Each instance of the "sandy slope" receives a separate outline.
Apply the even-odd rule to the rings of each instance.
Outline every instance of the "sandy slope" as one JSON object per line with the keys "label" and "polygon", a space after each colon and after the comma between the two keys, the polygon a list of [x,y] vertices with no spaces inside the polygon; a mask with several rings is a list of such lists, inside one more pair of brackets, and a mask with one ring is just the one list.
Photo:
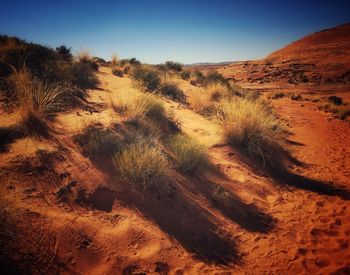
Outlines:
{"label": "sandy slope", "polygon": [[[101,82],[100,89],[90,91],[90,101],[100,105],[97,112],[77,111],[59,116],[55,123],[54,142],[45,142],[18,140],[11,145],[8,152],[0,154],[3,190],[20,211],[23,220],[21,238],[28,241],[19,244],[19,251],[35,250],[35,255],[28,264],[45,273],[94,274],[148,273],[195,274],[224,272],[238,274],[325,274],[343,269],[345,275],[350,269],[350,194],[335,187],[344,186],[350,191],[349,123],[335,119],[329,120],[327,115],[316,110],[314,103],[293,101],[286,99],[273,102],[277,112],[289,125],[291,148],[294,156],[301,162],[292,166],[290,174],[281,179],[273,179],[229,147],[222,144],[220,128],[213,122],[206,119],[177,103],[166,101],[167,107],[172,110],[181,122],[183,130],[208,145],[213,168],[198,176],[185,176],[174,170],[162,182],[159,189],[147,191],[141,194],[129,190],[112,174],[95,166],[81,154],[80,149],[71,139],[88,122],[97,121],[106,126],[119,120],[108,105],[110,96],[117,92],[129,93],[133,90],[130,79],[114,77],[107,68],[101,68],[99,75]],[[56,192],[63,186],[68,186],[74,181],[66,203],[61,202]],[[183,81],[182,86],[190,97],[197,89]],[[38,147],[55,153],[51,155],[38,155],[34,152]],[[25,150],[22,143],[29,143],[29,149]],[[1,123],[9,121],[7,116]]]}

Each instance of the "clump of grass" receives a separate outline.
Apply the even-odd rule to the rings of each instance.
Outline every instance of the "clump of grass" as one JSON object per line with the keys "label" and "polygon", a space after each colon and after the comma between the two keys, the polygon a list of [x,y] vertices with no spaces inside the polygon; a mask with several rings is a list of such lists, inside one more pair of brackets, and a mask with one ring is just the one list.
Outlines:
{"label": "clump of grass", "polygon": [[260,100],[252,101],[247,99],[237,98],[234,100],[223,103],[218,111],[217,116],[219,122],[223,127],[226,140],[232,145],[237,147],[254,159],[260,162],[265,166],[277,170],[283,167],[284,155],[283,143],[284,137],[284,126],[271,112],[267,106]]}
{"label": "clump of grass", "polygon": [[183,91],[179,88],[178,84],[174,81],[167,80],[161,84],[159,90],[159,92],[163,95],[172,99],[173,100],[181,102],[185,102],[186,101],[186,97]]}
{"label": "clump of grass", "polygon": [[132,77],[136,86],[141,88],[148,92],[153,92],[157,90],[161,82],[160,73],[157,69],[151,66],[145,65],[141,65],[143,66],[135,66],[133,69],[132,73]]}
{"label": "clump of grass", "polygon": [[161,150],[158,146],[152,146],[148,143],[144,141],[140,140],[138,142],[131,144],[127,146],[123,147],[121,151],[113,156],[113,162],[114,166],[119,172],[122,178],[132,185],[133,188],[138,187],[146,188],[150,185],[155,183],[161,176],[165,175],[168,167],[168,162],[165,156]]}
{"label": "clump of grass", "polygon": [[123,115],[127,114],[128,110],[130,109],[131,105],[134,100],[136,95],[133,93],[127,94],[122,91],[119,91],[119,90],[115,92],[111,98],[111,105],[114,111],[121,115]]}
{"label": "clump of grass", "polygon": [[335,96],[329,96],[328,98],[328,102],[334,105],[339,106],[343,105],[343,101],[342,98]]}
{"label": "clump of grass", "polygon": [[83,132],[83,133],[79,135],[75,138],[78,144],[80,144],[83,149],[85,154],[92,160],[98,160],[102,158],[107,158],[112,156],[116,153],[120,151],[122,147],[122,142],[121,138],[116,135],[111,129],[104,129],[96,125],[92,125],[87,127]]}
{"label": "clump of grass", "polygon": [[208,163],[208,160],[206,152],[206,148],[195,140],[183,134],[178,134],[170,137],[167,141],[167,146],[174,156],[176,162],[180,168],[182,170],[187,173],[192,174],[206,167]]}
{"label": "clump of grass", "polygon": [[333,100],[329,100],[328,98],[328,101],[321,101],[318,105],[318,109],[323,111],[327,113],[332,113],[334,116],[339,118],[343,120],[350,116],[350,109],[347,105],[342,103],[343,104],[339,105],[339,101],[336,103],[335,104]]}
{"label": "clump of grass", "polygon": [[67,79],[75,86],[80,87],[78,88],[84,89],[95,88],[99,83],[98,79],[95,74],[95,71],[89,63],[82,62],[78,61],[80,62],[74,62],[68,69]]}
{"label": "clump of grass", "polygon": [[122,77],[123,77],[123,70],[116,68],[112,70],[112,72],[115,76]]}
{"label": "clump of grass", "polygon": [[194,111],[205,116],[211,117],[215,112],[217,103],[221,102],[223,100],[229,100],[233,95],[227,86],[220,83],[212,83],[206,87],[202,88],[202,93],[193,94],[190,99],[190,103]]}
{"label": "clump of grass", "polygon": [[98,66],[97,62],[94,61],[93,58],[88,51],[81,49],[78,53],[76,57],[76,58],[78,61],[78,63],[82,63],[88,65],[92,70],[96,71],[98,70]]}
{"label": "clump of grass", "polygon": [[189,80],[191,75],[189,71],[187,71],[183,70],[180,74],[180,77],[184,80]]}
{"label": "clump of grass", "polygon": [[205,77],[203,81],[203,85],[205,86],[209,86],[215,84],[220,84],[223,86],[229,87],[230,85],[227,79],[219,73],[215,71],[210,71]]}
{"label": "clump of grass", "polygon": [[268,99],[277,99],[284,98],[286,95],[287,94],[283,92],[279,92],[274,91],[270,92],[267,96]]}
{"label": "clump of grass", "polygon": [[191,106],[194,111],[204,116],[210,117],[211,116],[215,113],[217,103],[208,99],[207,95],[203,93],[201,94],[197,93],[199,94],[195,94],[190,97],[189,100]]}
{"label": "clump of grass", "polygon": [[301,94],[292,93],[290,96],[291,100],[296,100],[297,101],[302,100],[302,98]]}
{"label": "clump of grass", "polygon": [[11,76],[10,81],[14,84],[14,89],[19,105],[21,109],[27,109],[34,113],[50,113],[61,110],[66,106],[64,100],[67,95],[68,91],[62,87],[58,85],[52,84],[50,85],[47,83],[34,78],[26,67],[23,67],[20,71],[16,72]]}
{"label": "clump of grass", "polygon": [[202,85],[205,79],[205,77],[202,72],[201,72],[197,70],[198,71],[193,71],[191,74],[191,78],[190,83],[193,85]]}
{"label": "clump of grass", "polygon": [[119,59],[117,55],[115,54],[113,54],[111,58],[110,64],[112,68],[116,67],[119,63]]}
{"label": "clump of grass", "polygon": [[219,82],[215,82],[208,84],[208,85],[205,89],[205,93],[206,93],[209,100],[212,101],[218,102],[224,98],[226,97],[227,98],[230,96],[228,87],[225,85]]}
{"label": "clump of grass", "polygon": [[136,117],[146,117],[152,119],[156,121],[161,121],[166,115],[166,111],[164,106],[162,102],[155,95],[151,94],[137,94],[133,100],[130,107],[129,111],[130,115],[132,115]]}

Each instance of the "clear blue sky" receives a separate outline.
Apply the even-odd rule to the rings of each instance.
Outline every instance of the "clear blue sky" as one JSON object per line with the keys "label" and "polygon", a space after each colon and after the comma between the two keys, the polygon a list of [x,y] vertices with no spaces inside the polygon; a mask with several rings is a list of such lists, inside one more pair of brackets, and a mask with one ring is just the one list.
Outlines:
{"label": "clear blue sky", "polygon": [[258,59],[307,34],[344,23],[350,22],[350,1],[327,1],[299,0],[291,1],[275,0],[267,1],[263,0],[257,1],[246,0],[236,1],[213,0],[209,1],[174,0],[170,1],[160,0],[87,1],[80,0],[36,1],[2,0],[0,6],[0,33],[17,36],[24,39],[54,47],[63,44],[71,47],[74,53],[81,48],[87,49],[91,54],[109,59],[114,52],[122,58],[135,57],[146,63],[159,63],[168,60],[175,60],[183,63],[228,61]]}

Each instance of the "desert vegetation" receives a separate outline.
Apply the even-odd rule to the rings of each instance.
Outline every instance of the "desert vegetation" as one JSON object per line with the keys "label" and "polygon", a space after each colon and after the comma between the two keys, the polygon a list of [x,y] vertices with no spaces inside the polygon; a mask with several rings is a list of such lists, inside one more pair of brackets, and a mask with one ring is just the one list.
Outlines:
{"label": "desert vegetation", "polygon": [[222,124],[227,142],[241,149],[254,159],[260,162],[266,167],[274,169],[279,169],[284,162],[283,157],[284,150],[283,149],[284,134],[285,134],[283,125],[271,112],[266,104],[260,100],[253,101],[246,99],[237,98],[234,100],[223,103],[217,113],[217,118],[220,124]]}
{"label": "desert vegetation", "polygon": [[192,174],[201,170],[207,168],[209,162],[205,146],[200,144],[198,141],[186,135],[182,134],[177,134],[169,137],[166,142],[167,146],[174,156],[175,161],[179,168],[183,171],[187,173]]}

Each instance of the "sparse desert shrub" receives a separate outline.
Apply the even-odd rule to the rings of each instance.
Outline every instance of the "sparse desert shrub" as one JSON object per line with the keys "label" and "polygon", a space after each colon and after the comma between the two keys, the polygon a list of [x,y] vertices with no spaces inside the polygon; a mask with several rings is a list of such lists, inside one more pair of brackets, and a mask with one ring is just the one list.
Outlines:
{"label": "sparse desert shrub", "polygon": [[141,62],[134,57],[129,59],[129,64],[133,66],[136,66],[141,65]]}
{"label": "sparse desert shrub", "polygon": [[209,117],[215,114],[216,106],[216,102],[212,101],[208,99],[207,95],[203,94],[195,94],[197,95],[192,95],[189,99],[190,104],[193,110],[198,113],[205,116]]}
{"label": "sparse desert shrub", "polygon": [[299,94],[292,93],[290,97],[292,101],[293,100],[296,100],[297,101],[302,99],[302,96]]}
{"label": "sparse desert shrub", "polygon": [[115,69],[112,70],[112,72],[115,76],[122,77],[123,77],[123,70],[115,68]]}
{"label": "sparse desert shrub", "polygon": [[80,51],[77,56],[77,59],[79,63],[85,64],[90,67],[93,71],[97,71],[98,70],[98,66],[97,62],[94,61],[92,57],[89,53],[88,51],[84,50],[80,50]]}
{"label": "sparse desert shrub", "polygon": [[106,60],[100,57],[98,57],[94,56],[93,58],[92,56],[92,61],[98,65],[99,66],[106,66],[107,64]]}
{"label": "sparse desert shrub", "polygon": [[67,96],[69,96],[70,91],[58,85],[54,84],[50,85],[44,82],[34,78],[26,67],[23,67],[22,69],[15,73],[10,77],[10,81],[13,85],[17,100],[22,111],[28,110],[34,113],[38,113],[45,114],[56,112],[64,109],[67,105]]}
{"label": "sparse desert shrub", "polygon": [[165,65],[165,70],[170,70],[178,72],[182,71],[182,65],[178,62],[170,61],[166,61],[164,65]]}
{"label": "sparse desert shrub", "polygon": [[135,96],[137,96],[133,93],[127,94],[122,91],[116,91],[111,98],[111,105],[115,112],[116,112],[121,115],[123,115],[127,113],[130,108],[132,103],[135,99]]}
{"label": "sparse desert shrub", "polygon": [[161,94],[166,96],[172,99],[173,100],[181,102],[185,102],[186,101],[186,97],[184,93],[178,86],[176,82],[172,81],[164,81],[166,82],[162,83],[159,89],[159,91]]}
{"label": "sparse desert shrub", "polygon": [[245,99],[237,98],[234,100],[223,103],[218,111],[217,117],[224,130],[227,142],[237,147],[254,159],[260,162],[266,167],[278,170],[283,164],[284,151],[283,148],[284,128],[282,123],[278,120],[275,117],[262,101],[252,101]]}
{"label": "sparse desert shrub", "polygon": [[141,140],[137,142],[123,147],[121,151],[113,156],[113,162],[114,166],[119,172],[122,178],[132,185],[133,188],[138,187],[146,188],[150,185],[155,183],[157,179],[158,179],[166,173],[168,166],[168,162],[165,156],[161,150],[158,146],[153,146],[146,142]]}
{"label": "sparse desert shrub", "polygon": [[122,142],[121,138],[116,135],[111,129],[104,129],[95,125],[87,127],[82,134],[77,136],[75,139],[77,142],[83,148],[84,152],[90,159],[94,160],[98,160],[102,158],[110,157],[121,150],[122,146]]}
{"label": "sparse desert shrub", "polygon": [[342,98],[335,96],[329,96],[328,98],[328,102],[337,106],[339,106],[343,104],[343,102]]}
{"label": "sparse desert shrub", "polygon": [[161,82],[160,74],[159,71],[154,68],[150,66],[142,65],[144,66],[138,66],[133,68],[132,75],[133,79],[136,85],[146,90],[144,91],[152,92],[156,90],[159,86]]}
{"label": "sparse desert shrub", "polygon": [[113,54],[110,62],[111,68],[113,68],[117,66],[119,62],[119,60],[116,54]]}
{"label": "sparse desert shrub", "polygon": [[226,85],[223,84],[219,82],[215,82],[208,84],[205,88],[205,92],[207,95],[209,100],[212,101],[218,102],[222,99],[226,97],[227,98],[230,96],[229,91],[229,90]]}
{"label": "sparse desert shrub", "polygon": [[283,92],[278,92],[272,91],[274,92],[270,92],[267,96],[268,99],[278,99],[283,98],[287,95]]}
{"label": "sparse desert shrub", "polygon": [[215,84],[220,84],[224,86],[229,87],[230,85],[227,79],[225,78],[219,73],[215,71],[211,72],[209,72],[205,77],[203,83],[204,86],[207,86]]}
{"label": "sparse desert shrub", "polygon": [[260,92],[256,90],[246,89],[243,88],[237,85],[231,85],[231,86],[233,90],[235,95],[240,96],[247,99],[252,101],[259,100],[261,95],[260,96]]}
{"label": "sparse desert shrub", "polygon": [[66,47],[65,45],[60,45],[62,46],[56,47],[56,51],[60,59],[64,61],[65,62],[72,62],[73,58],[73,55],[71,53],[71,48]]}
{"label": "sparse desert shrub", "polygon": [[193,85],[202,85],[204,81],[205,77],[204,77],[203,73],[197,70],[198,71],[193,71],[191,75],[191,79],[190,83]]}
{"label": "sparse desert shrub", "polygon": [[125,74],[129,74],[130,70],[130,66],[127,65],[123,67],[123,73]]}
{"label": "sparse desert shrub", "polygon": [[[346,119],[350,114],[350,108],[344,104],[340,105],[335,104],[333,100],[330,100],[330,102],[328,98],[328,101],[321,101],[318,105],[318,109],[323,111],[327,113],[329,112],[335,115],[335,117],[337,117],[341,119]],[[339,102],[340,101],[336,102],[339,103]]]}
{"label": "sparse desert shrub", "polygon": [[70,82],[74,85],[82,89],[86,89],[93,88],[97,86],[99,82],[98,79],[95,74],[95,71],[91,68],[90,64],[83,62],[76,62],[72,64],[73,65],[69,68],[69,72],[68,77]]}
{"label": "sparse desert shrub", "polygon": [[162,102],[155,95],[151,94],[138,94],[131,103],[130,114],[136,117],[146,117],[152,119],[156,121],[160,121],[163,120],[166,115],[165,112],[165,108]]}
{"label": "sparse desert shrub", "polygon": [[143,118],[137,117],[133,117],[123,122],[127,127],[129,129],[129,133],[126,136],[126,140],[130,143],[134,143],[139,139],[152,141],[159,139],[162,130],[164,129],[159,129],[158,125],[156,125],[151,121]]}
{"label": "sparse desert shrub", "polygon": [[188,71],[183,70],[180,74],[180,77],[184,80],[189,80],[190,78],[190,72]]}
{"label": "sparse desert shrub", "polygon": [[0,76],[6,77],[13,73],[14,70],[20,70],[24,64],[25,64],[28,69],[40,79],[47,79],[53,75],[57,67],[57,60],[59,59],[55,50],[36,44],[27,42],[18,38],[5,36],[0,35]]}
{"label": "sparse desert shrub", "polygon": [[199,143],[195,140],[183,134],[178,134],[170,137],[167,141],[167,146],[172,153],[174,154],[175,160],[178,165],[184,172],[192,174],[206,167],[208,160],[205,147]]}

